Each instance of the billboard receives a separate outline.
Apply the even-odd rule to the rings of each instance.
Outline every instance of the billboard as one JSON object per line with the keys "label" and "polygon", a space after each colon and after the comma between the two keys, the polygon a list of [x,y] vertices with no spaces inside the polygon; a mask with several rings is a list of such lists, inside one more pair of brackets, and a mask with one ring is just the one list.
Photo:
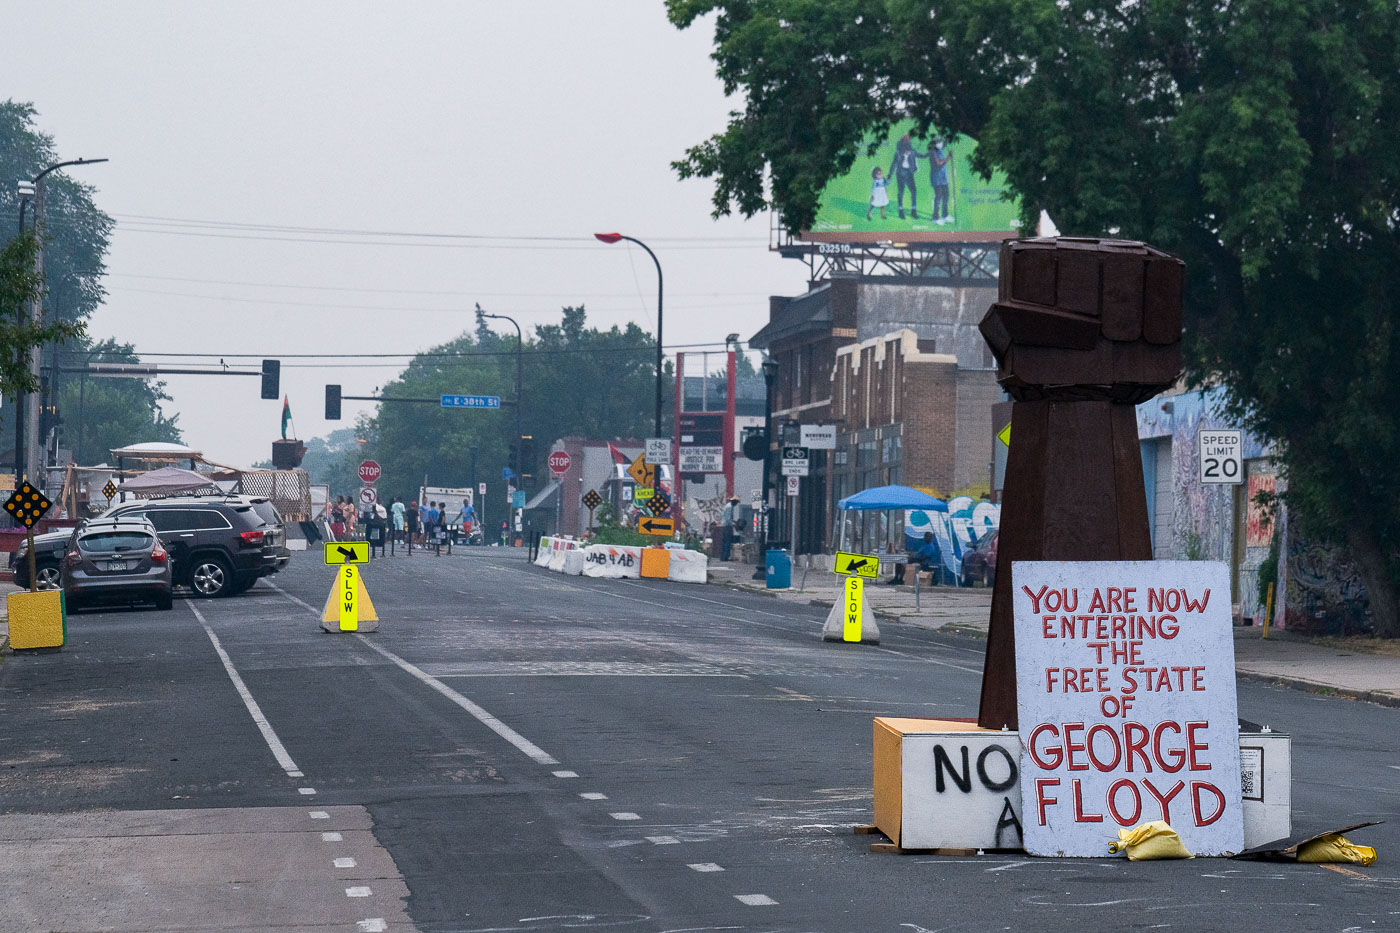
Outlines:
{"label": "billboard", "polygon": [[1020,203],[1002,198],[1008,187],[1004,174],[996,171],[988,182],[970,168],[977,142],[966,135],[945,140],[932,134],[925,141],[914,138],[915,122],[907,119],[895,125],[873,156],[864,155],[864,147],[847,174],[829,182],[822,192],[818,212],[811,228],[798,233],[800,239],[823,242],[871,243],[889,241],[904,243],[933,242],[994,242],[1018,235]]}

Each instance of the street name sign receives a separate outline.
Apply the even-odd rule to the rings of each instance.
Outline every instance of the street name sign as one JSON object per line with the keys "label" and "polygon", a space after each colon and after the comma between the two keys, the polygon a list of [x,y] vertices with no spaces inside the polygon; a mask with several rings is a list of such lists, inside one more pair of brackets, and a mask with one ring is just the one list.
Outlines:
{"label": "street name sign", "polygon": [[807,476],[809,465],[809,451],[807,447],[793,446],[782,448],[781,473],[785,476]]}
{"label": "street name sign", "polygon": [[658,465],[670,463],[672,458],[672,440],[668,438],[648,438],[645,442],[644,460],[647,465]]}
{"label": "street name sign", "polygon": [[356,564],[366,564],[370,562],[370,543],[366,541],[347,541],[343,542],[327,542],[324,547],[323,556],[325,565]]}
{"label": "street name sign", "polygon": [[836,551],[833,565],[833,572],[840,575],[855,575],[866,578],[873,579],[877,578],[878,574],[879,559],[875,556],[856,553]]}
{"label": "street name sign", "polygon": [[481,395],[440,395],[440,406],[446,408],[491,409],[499,409],[501,405],[501,397]]}
{"label": "street name sign", "polygon": [[1231,855],[1244,849],[1244,835],[1229,571],[1223,562],[1185,561],[1016,562],[1012,566],[1012,583],[1024,848],[1031,855],[1101,857],[1118,829],[1162,819],[1178,832],[1187,850],[1196,855]]}
{"label": "street name sign", "polygon": [[1205,484],[1242,484],[1244,480],[1242,449],[1242,430],[1209,430],[1203,429],[1198,432],[1197,441],[1200,463],[1200,483]]}
{"label": "street name sign", "polygon": [[801,445],[810,449],[825,450],[834,450],[836,446],[836,425],[816,425],[802,424],[800,428],[799,437]]}
{"label": "street name sign", "polygon": [[645,534],[663,536],[670,536],[674,534],[674,520],[669,518],[645,516],[639,519],[637,526],[638,530]]}

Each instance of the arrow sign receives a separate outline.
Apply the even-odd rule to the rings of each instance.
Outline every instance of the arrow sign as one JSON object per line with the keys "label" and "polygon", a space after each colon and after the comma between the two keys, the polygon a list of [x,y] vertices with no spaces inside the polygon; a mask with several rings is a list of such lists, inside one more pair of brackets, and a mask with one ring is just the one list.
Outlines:
{"label": "arrow sign", "polygon": [[323,554],[325,565],[356,564],[366,564],[370,562],[370,545],[368,541],[346,541],[348,542],[329,543],[325,546]]}
{"label": "arrow sign", "polygon": [[669,518],[643,517],[638,521],[638,529],[645,534],[663,536],[670,536],[674,534],[674,520]]}
{"label": "arrow sign", "polygon": [[870,579],[877,579],[879,561],[878,557],[853,553],[837,551],[833,565],[833,572],[842,575],[854,575]]}

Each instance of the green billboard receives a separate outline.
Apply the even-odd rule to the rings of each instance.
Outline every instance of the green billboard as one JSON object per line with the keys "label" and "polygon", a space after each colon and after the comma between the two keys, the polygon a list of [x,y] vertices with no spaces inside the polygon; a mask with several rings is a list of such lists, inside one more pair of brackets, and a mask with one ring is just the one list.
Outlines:
{"label": "green billboard", "polygon": [[1007,179],[997,171],[989,182],[972,170],[970,162],[977,143],[966,135],[945,140],[934,135],[923,141],[914,137],[915,121],[909,119],[896,125],[873,155],[859,154],[849,173],[826,184],[812,228],[799,232],[801,239],[830,242],[992,242],[1019,235],[1020,202],[1006,199]]}

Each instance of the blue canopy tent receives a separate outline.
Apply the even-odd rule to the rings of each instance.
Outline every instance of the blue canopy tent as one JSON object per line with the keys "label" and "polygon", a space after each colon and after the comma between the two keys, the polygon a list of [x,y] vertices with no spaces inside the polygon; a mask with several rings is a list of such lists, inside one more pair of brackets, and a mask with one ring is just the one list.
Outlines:
{"label": "blue canopy tent", "polygon": [[[844,511],[869,512],[902,511],[911,512],[948,512],[947,504],[942,500],[914,488],[900,485],[888,485],[865,490],[837,501],[838,508]],[[847,520],[840,521],[839,549],[844,550],[846,541]],[[951,543],[946,533],[938,535],[945,555]],[[901,526],[898,551],[904,550],[906,543],[906,533]],[[861,539],[866,537],[863,520]],[[916,573],[916,605],[918,600],[917,575]],[[887,549],[883,545],[876,550],[883,552]],[[883,539],[890,536],[886,534],[880,534]]]}

